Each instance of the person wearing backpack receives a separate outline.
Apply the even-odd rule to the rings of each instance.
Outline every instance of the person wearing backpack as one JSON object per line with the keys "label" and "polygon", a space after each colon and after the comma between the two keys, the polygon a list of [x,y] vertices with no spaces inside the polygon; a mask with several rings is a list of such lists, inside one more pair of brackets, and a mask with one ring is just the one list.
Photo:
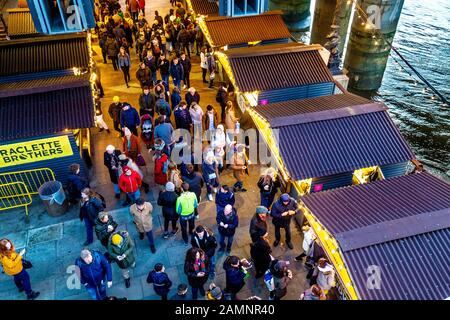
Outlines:
{"label": "person wearing backpack", "polygon": [[149,284],[153,283],[154,290],[157,295],[161,296],[162,300],[168,300],[167,297],[168,294],[172,285],[172,281],[170,280],[168,276],[165,272],[165,266],[161,263],[157,263],[152,271],[150,271],[146,280]]}
{"label": "person wearing backpack", "polygon": [[[154,159],[155,164],[154,167],[154,179],[155,183],[159,185],[160,187],[164,187],[168,181],[168,175],[167,177],[169,159],[166,153],[165,153],[160,150],[156,150],[155,152]],[[156,146],[158,142],[164,143],[161,139],[158,139],[154,141]]]}
{"label": "person wearing backpack", "polygon": [[189,234],[192,234],[195,226],[195,214],[197,210],[198,206],[197,198],[195,193],[189,191],[189,183],[182,183],[182,193],[178,198],[176,204],[176,208],[177,212],[180,217],[180,224],[182,233],[182,237],[186,245],[188,244],[188,234],[186,229],[189,224]]}
{"label": "person wearing backpack", "polygon": [[105,205],[101,199],[98,197],[102,197],[89,188],[82,189],[81,195],[82,201],[81,199],[80,216],[80,221],[84,221],[86,229],[87,237],[87,241],[83,244],[86,246],[93,243],[93,229],[95,225],[95,222],[100,212],[105,210]]}
{"label": "person wearing backpack", "polygon": [[196,227],[195,231],[192,235],[191,240],[191,245],[196,248],[199,248],[203,250],[207,256],[210,262],[209,276],[214,279],[215,275],[215,251],[217,247],[217,242],[211,230],[207,231],[203,226],[200,225]]}

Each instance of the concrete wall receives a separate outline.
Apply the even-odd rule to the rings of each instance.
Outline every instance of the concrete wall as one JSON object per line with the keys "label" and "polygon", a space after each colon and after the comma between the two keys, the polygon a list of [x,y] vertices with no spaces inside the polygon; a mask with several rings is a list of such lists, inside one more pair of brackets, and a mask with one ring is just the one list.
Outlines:
{"label": "concrete wall", "polygon": [[311,23],[310,18],[310,6],[311,0],[269,0],[269,10],[281,10],[284,12],[283,19],[291,32],[295,32],[308,31]]}

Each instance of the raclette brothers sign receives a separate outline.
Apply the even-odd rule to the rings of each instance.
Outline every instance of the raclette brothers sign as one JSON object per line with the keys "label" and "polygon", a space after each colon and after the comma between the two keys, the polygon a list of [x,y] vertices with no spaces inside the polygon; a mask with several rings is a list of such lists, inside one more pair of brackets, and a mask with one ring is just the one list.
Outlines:
{"label": "raclette brothers sign", "polygon": [[29,141],[16,143],[12,144],[0,145],[0,167],[12,166],[47,160],[64,157],[73,155],[73,153],[68,136],[60,136],[58,137],[54,137]]}

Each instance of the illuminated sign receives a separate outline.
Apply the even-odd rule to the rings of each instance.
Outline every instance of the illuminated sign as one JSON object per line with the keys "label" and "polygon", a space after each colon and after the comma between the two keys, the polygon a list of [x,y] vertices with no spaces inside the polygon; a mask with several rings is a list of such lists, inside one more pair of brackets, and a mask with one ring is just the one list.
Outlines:
{"label": "illuminated sign", "polygon": [[0,167],[20,165],[40,161],[69,156],[73,155],[73,153],[68,136],[60,136],[58,137],[54,137],[4,145],[0,145]]}

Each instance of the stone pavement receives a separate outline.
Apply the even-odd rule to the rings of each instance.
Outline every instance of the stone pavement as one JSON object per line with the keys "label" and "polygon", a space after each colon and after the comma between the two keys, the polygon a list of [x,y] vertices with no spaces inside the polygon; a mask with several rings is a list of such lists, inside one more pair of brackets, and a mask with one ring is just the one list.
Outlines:
{"label": "stone pavement", "polygon": [[[147,274],[157,262],[163,263],[173,283],[173,287],[169,297],[176,292],[177,284],[188,282],[183,270],[185,254],[188,247],[184,245],[180,233],[166,241],[162,237],[162,221],[161,208],[155,204],[159,191],[153,181],[153,166],[150,155],[143,149],[143,154],[148,164],[145,170],[145,180],[151,185],[151,191],[145,197],[154,205],[154,233],[157,251],[154,255],[149,250],[147,240],[140,240],[126,208],[121,208],[121,202],[114,198],[114,194],[107,170],[103,163],[103,152],[109,143],[122,150],[122,144],[113,131],[112,122],[107,113],[108,106],[112,103],[112,97],[118,95],[122,102],[127,101],[138,108],[138,97],[141,92],[140,86],[135,78],[135,72],[138,66],[138,58],[132,48],[131,88],[127,89],[121,71],[114,71],[110,62],[103,65],[99,46],[94,43],[95,58],[101,71],[102,84],[105,90],[105,96],[102,100],[104,117],[111,130],[111,134],[92,129],[92,140],[94,144],[93,167],[90,171],[91,186],[106,198],[107,208],[121,227],[129,231],[136,245],[135,253],[137,258],[136,268],[132,272],[131,288],[126,289],[117,265],[113,265],[113,287],[108,290],[108,295],[133,299],[160,299],[154,293],[152,286],[146,283]],[[74,206],[62,217],[49,217],[39,199],[35,199],[30,209],[30,222],[26,224],[23,210],[15,210],[5,211],[0,214],[0,236],[10,238],[18,249],[27,248],[26,258],[35,265],[29,270],[33,289],[41,292],[39,299],[90,299],[84,289],[68,289],[68,285],[74,277],[70,267],[78,256],[86,237],[84,226],[78,219],[78,209]],[[250,258],[250,238],[248,232],[250,221],[259,202],[259,194],[256,185],[260,172],[263,168],[253,164],[246,182],[248,192],[236,194],[236,206],[240,220],[231,254],[236,255],[241,258]],[[301,233],[293,223],[293,238],[294,250],[290,250],[283,245],[273,249],[273,256],[290,261],[294,277],[288,289],[288,295],[283,299],[298,299],[301,293],[307,288],[306,271],[302,263],[294,262],[294,257],[300,252],[302,237]],[[205,110],[207,104],[213,104],[218,112],[220,108],[215,101],[216,90],[209,89],[202,83],[199,57],[194,54],[191,60],[193,67],[191,75],[191,83],[201,95],[201,105]],[[269,295],[262,279],[251,277],[238,295],[242,300],[255,294],[266,300]],[[203,200],[200,204],[200,218],[196,223],[212,228],[217,236],[217,229],[215,219],[215,204]],[[17,292],[11,277],[0,273],[0,300],[9,299],[24,299],[26,295]],[[146,17],[153,16],[155,8],[163,16],[168,13],[170,4],[168,0],[147,1]],[[217,254],[216,275],[214,282],[222,288],[225,284],[225,277],[222,267],[225,255]],[[234,181],[231,171],[225,170],[221,177],[222,183],[232,185]],[[95,241],[91,248],[104,251],[99,241]],[[273,225],[269,223],[270,242],[273,243]],[[207,199],[204,189],[203,199]]]}

